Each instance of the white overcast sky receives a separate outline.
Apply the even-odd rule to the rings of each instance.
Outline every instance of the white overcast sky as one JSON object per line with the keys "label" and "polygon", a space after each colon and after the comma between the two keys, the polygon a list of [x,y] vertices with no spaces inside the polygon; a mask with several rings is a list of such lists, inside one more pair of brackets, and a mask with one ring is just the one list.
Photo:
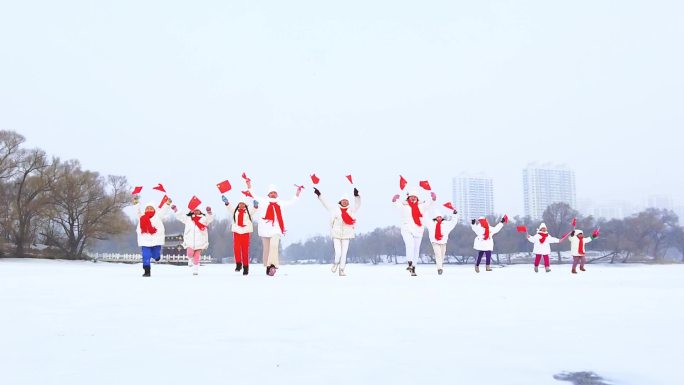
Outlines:
{"label": "white overcast sky", "polygon": [[[28,137],[28,143],[65,159],[78,158],[87,169],[127,176],[131,184],[148,186],[143,199],[154,198],[148,187],[163,181],[177,202],[185,203],[193,193],[218,209],[221,203],[214,184],[226,178],[240,188],[240,172],[250,173],[258,192],[275,182],[287,196],[314,171],[322,178],[321,188],[333,201],[347,185],[343,175],[352,172],[365,199],[359,220],[361,232],[399,220],[388,201],[397,189],[398,173],[413,181],[428,178],[442,200],[450,199],[450,178],[463,172],[483,172],[494,178],[496,211],[517,214],[523,211],[521,168],[533,161],[567,164],[576,171],[578,199],[642,201],[651,193],[671,194],[676,204],[684,205],[684,181],[681,166],[684,113],[684,3],[680,1],[487,1],[276,1],[29,1],[5,1],[0,7],[0,129],[13,129]],[[326,233],[327,217],[308,187],[301,202],[286,213],[291,242],[316,233]]]}

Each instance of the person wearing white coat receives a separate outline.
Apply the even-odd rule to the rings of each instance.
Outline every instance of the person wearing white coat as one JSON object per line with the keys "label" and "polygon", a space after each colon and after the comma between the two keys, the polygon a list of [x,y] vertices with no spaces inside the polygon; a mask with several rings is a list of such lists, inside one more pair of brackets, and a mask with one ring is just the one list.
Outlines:
{"label": "person wearing white coat", "polygon": [[482,257],[486,255],[486,271],[493,271],[490,267],[492,252],[494,248],[493,236],[499,232],[503,227],[507,217],[505,216],[496,226],[492,227],[488,222],[486,218],[482,217],[477,220],[473,219],[471,225],[472,230],[476,233],[476,237],[474,241],[474,249],[479,253],[476,261],[475,270],[478,274],[480,272],[479,267]]}
{"label": "person wearing white coat", "polygon": [[280,201],[277,189],[275,185],[269,185],[267,197],[258,197],[252,192],[251,181],[246,180],[249,193],[261,204],[266,201],[265,213],[264,217],[259,219],[258,233],[262,240],[263,252],[263,263],[266,268],[266,275],[273,276],[279,267],[279,248],[280,240],[285,232],[285,225],[281,209],[289,206],[293,204],[298,200],[302,190],[298,188],[294,198],[288,201]]}
{"label": "person wearing white coat", "polygon": [[453,210],[453,217],[449,218],[444,218],[441,214],[437,213],[431,222],[427,225],[429,237],[434,250],[436,263],[439,276],[443,274],[443,264],[446,252],[446,248],[450,232],[455,228],[458,222],[458,214],[457,210]]}
{"label": "person wearing white coat", "polygon": [[432,201],[423,202],[419,202],[418,194],[413,191],[407,194],[406,201],[399,201],[400,195],[396,194],[393,198],[392,201],[400,211],[401,217],[401,234],[404,241],[408,265],[407,269],[412,276],[416,276],[415,265],[419,256],[420,246],[424,232],[423,215],[431,206],[437,198],[435,193],[431,192]]}
{"label": "person wearing white coat", "polygon": [[596,231],[592,237],[585,237],[582,230],[574,229],[570,234],[569,238],[571,246],[570,249],[573,259],[572,274],[577,274],[576,268],[579,263],[581,271],[586,271],[585,266],[586,261],[585,254],[585,245],[591,242],[598,237],[598,233]]}
{"label": "person wearing white coat", "polygon": [[231,204],[225,196],[221,196],[228,212],[228,215],[232,222],[231,229],[233,236],[233,248],[236,265],[235,271],[238,272],[242,270],[243,275],[248,275],[249,271],[249,252],[250,234],[253,233],[254,226],[254,222],[257,218],[258,212],[258,204],[255,200],[252,203],[253,208],[248,206],[246,202],[239,202],[236,207]]}
{"label": "person wearing white coat", "polygon": [[339,270],[339,276],[346,276],[345,272],[347,255],[350,240],[355,237],[356,212],[360,209],[361,201],[358,189],[354,188],[353,192],[354,196],[354,207],[350,207],[349,197],[344,196],[339,200],[337,206],[331,206],[327,203],[322,194],[318,189],[314,187],[314,192],[323,206],[329,213],[331,217],[331,236],[333,240],[334,252],[335,252],[334,263],[331,269],[333,273]]}
{"label": "person wearing white coat", "polygon": [[141,249],[144,273],[143,277],[151,277],[151,260],[160,261],[162,248],[165,242],[165,230],[163,222],[163,218],[168,212],[171,199],[158,210],[153,202],[145,205],[144,212],[140,207],[138,194],[133,197],[134,206],[139,220],[136,228],[138,245]]}
{"label": "person wearing white coat", "polygon": [[208,225],[212,222],[214,218],[211,207],[206,208],[207,213],[206,215],[198,209],[193,210],[186,214],[178,211],[175,205],[172,208],[176,214],[176,219],[183,223],[185,227],[183,238],[183,247],[187,249],[188,265],[191,267],[193,275],[198,275],[201,255],[202,251],[207,249],[209,244],[208,229]]}
{"label": "person wearing white coat", "polygon": [[533,253],[535,254],[534,271],[538,273],[538,269],[542,256],[544,259],[545,272],[550,272],[550,262],[551,244],[556,244],[560,242],[560,239],[553,237],[548,234],[548,230],[546,224],[542,223],[537,230],[537,234],[533,236],[527,235],[528,241],[534,244]]}

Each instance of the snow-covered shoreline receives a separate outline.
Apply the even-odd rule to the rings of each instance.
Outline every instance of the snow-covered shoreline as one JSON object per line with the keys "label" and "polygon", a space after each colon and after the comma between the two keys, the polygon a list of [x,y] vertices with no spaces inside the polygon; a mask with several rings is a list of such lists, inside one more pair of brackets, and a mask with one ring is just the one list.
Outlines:
{"label": "snow-covered shoreline", "polygon": [[677,365],[682,361],[684,309],[684,265],[589,265],[586,273],[571,276],[568,265],[552,266],[552,273],[533,273],[531,266],[515,265],[476,275],[470,266],[447,266],[445,275],[438,276],[433,265],[418,265],[418,277],[410,278],[402,265],[349,265],[346,278],[332,275],[327,265],[283,266],[276,277],[268,278],[256,264],[247,278],[232,271],[232,265],[203,265],[197,278],[179,266],[154,265],[151,278],[142,279],[140,265],[50,260],[1,259],[0,264],[0,328],[1,332],[0,367],[4,384],[30,384],[261,384],[278,382],[282,384],[560,384],[552,376],[563,371],[593,371],[618,384],[676,384],[684,381]]}

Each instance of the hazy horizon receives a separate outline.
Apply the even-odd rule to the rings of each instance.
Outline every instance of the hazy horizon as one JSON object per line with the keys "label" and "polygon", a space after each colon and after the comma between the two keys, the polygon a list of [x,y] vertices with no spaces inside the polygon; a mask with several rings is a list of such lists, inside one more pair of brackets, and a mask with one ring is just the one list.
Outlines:
{"label": "hazy horizon", "polygon": [[315,172],[322,180],[320,189],[332,199],[351,191],[344,175],[352,173],[365,201],[359,215],[359,232],[399,223],[390,199],[398,190],[399,173],[412,182],[428,178],[442,203],[451,199],[451,178],[464,172],[485,174],[493,179],[497,213],[523,214],[522,169],[531,162],[564,164],[575,171],[578,203],[590,198],[596,202],[628,201],[643,205],[649,195],[670,195],[676,206],[684,206],[684,180],[678,168],[684,118],[684,55],[679,48],[684,29],[679,20],[684,4],[673,1],[638,2],[582,1],[567,3],[496,1],[429,1],[419,4],[386,1],[328,4],[312,1],[260,1],[173,3],[123,1],[97,5],[83,0],[58,3],[43,1],[9,3],[0,7],[0,128],[25,134],[28,143],[63,159],[78,158],[85,168],[106,174],[127,175],[130,185],[144,185],[143,201],[148,200],[151,187],[161,181],[180,206],[195,194],[225,217],[215,183],[228,178],[234,187],[228,196],[234,201],[243,185],[239,175],[246,170],[260,194],[270,182],[278,184],[285,199],[294,193],[293,183],[308,185],[302,201],[286,212],[290,242],[315,234],[327,234],[327,215],[313,195],[309,175]]}

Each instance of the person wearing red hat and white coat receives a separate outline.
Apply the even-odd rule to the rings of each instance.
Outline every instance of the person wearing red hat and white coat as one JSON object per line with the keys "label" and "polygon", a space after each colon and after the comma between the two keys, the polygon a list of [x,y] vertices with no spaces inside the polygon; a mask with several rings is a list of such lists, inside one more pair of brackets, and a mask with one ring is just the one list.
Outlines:
{"label": "person wearing red hat and white coat", "polygon": [[538,273],[538,269],[542,256],[544,260],[545,271],[550,273],[550,262],[551,244],[556,244],[560,243],[560,239],[553,237],[549,235],[547,227],[545,223],[541,223],[537,231],[537,234],[533,236],[527,235],[528,241],[534,244],[533,253],[535,254],[534,271]]}
{"label": "person wearing red hat and white coat", "polygon": [[586,261],[585,252],[585,245],[591,242],[599,236],[596,232],[592,237],[585,237],[582,230],[575,229],[569,235],[571,254],[573,258],[572,274],[577,274],[576,268],[579,263],[581,271],[586,271],[585,266]]}
{"label": "person wearing red hat and white coat", "polygon": [[139,221],[136,227],[138,245],[141,249],[144,273],[143,277],[151,277],[151,260],[159,261],[161,258],[161,249],[165,242],[165,228],[163,223],[163,219],[169,211],[169,207],[171,203],[170,198],[159,210],[154,203],[148,203],[142,211],[139,202],[139,195],[133,196],[133,202]]}
{"label": "person wearing red hat and white coat", "polygon": [[361,205],[361,200],[358,189],[354,188],[353,192],[354,196],[354,207],[350,207],[349,197],[345,196],[341,197],[336,207],[331,206],[327,203],[322,194],[315,186],[314,192],[325,209],[330,213],[331,219],[331,236],[333,240],[334,252],[335,252],[334,263],[331,269],[333,273],[339,271],[339,276],[345,276],[346,261],[349,243],[355,236],[356,213],[359,209]]}
{"label": "person wearing red hat and white coat", "polygon": [[225,205],[232,223],[231,228],[233,235],[233,248],[236,265],[235,271],[238,272],[242,270],[243,275],[248,275],[249,271],[249,252],[250,234],[253,233],[254,226],[254,222],[257,218],[258,212],[258,205],[255,200],[251,203],[253,207],[249,207],[246,202],[239,202],[235,208],[223,194],[222,199]]}
{"label": "person wearing red hat and white coat", "polygon": [[443,275],[443,262],[445,257],[448,238],[450,233],[455,227],[458,222],[458,214],[457,210],[453,210],[454,217],[445,219],[441,214],[437,213],[432,220],[427,225],[429,237],[434,250],[436,263],[439,275]]}
{"label": "person wearing red hat and white coat", "polygon": [[431,206],[437,198],[435,193],[431,191],[431,201],[424,202],[420,202],[417,193],[413,191],[407,194],[406,201],[399,201],[400,195],[396,194],[393,198],[392,201],[400,211],[401,217],[401,234],[405,244],[406,255],[408,262],[407,270],[411,273],[412,276],[416,276],[415,265],[419,256],[420,246],[424,232],[423,215]]}
{"label": "person wearing red hat and white coat", "polygon": [[474,241],[474,249],[478,251],[478,256],[476,261],[475,270],[478,274],[480,272],[479,267],[482,257],[486,255],[486,271],[493,271],[490,267],[492,253],[494,246],[493,236],[499,232],[503,228],[504,224],[507,220],[507,216],[504,216],[498,224],[493,227],[490,225],[485,217],[481,217],[477,220],[473,219],[471,225],[472,230],[476,233],[476,237]]}
{"label": "person wearing red hat and white coat", "polygon": [[301,188],[298,188],[293,199],[286,201],[280,200],[276,185],[269,185],[267,197],[258,197],[252,192],[251,181],[246,179],[248,190],[258,202],[266,202],[267,205],[264,209],[265,213],[264,217],[259,219],[258,233],[262,240],[263,252],[263,263],[266,268],[266,275],[273,276],[279,267],[279,248],[280,240],[286,231],[285,224],[282,213],[282,208],[288,207],[297,202],[301,193]]}
{"label": "person wearing red hat and white coat", "polygon": [[199,271],[200,259],[202,251],[207,249],[209,244],[208,229],[208,225],[212,222],[214,218],[211,207],[206,207],[207,214],[202,213],[199,207],[186,214],[178,211],[175,205],[171,207],[176,214],[176,219],[183,223],[185,227],[183,238],[183,246],[187,250],[188,264],[192,269],[192,274],[196,276]]}

